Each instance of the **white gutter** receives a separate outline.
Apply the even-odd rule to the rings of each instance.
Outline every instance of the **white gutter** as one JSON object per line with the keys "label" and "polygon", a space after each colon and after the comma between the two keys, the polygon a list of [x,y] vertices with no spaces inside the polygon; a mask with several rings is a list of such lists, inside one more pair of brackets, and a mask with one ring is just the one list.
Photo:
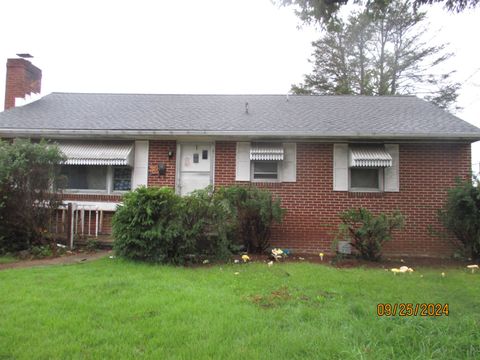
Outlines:
{"label": "white gutter", "polygon": [[233,137],[237,136],[257,138],[295,138],[318,139],[329,139],[333,140],[354,138],[359,139],[413,139],[417,140],[424,139],[476,141],[480,139],[480,133],[463,132],[451,134],[439,133],[363,133],[359,132],[343,133],[332,133],[326,134],[321,132],[301,131],[280,131],[276,132],[260,131],[220,131],[198,130],[96,130],[74,129],[69,130],[49,129],[18,129],[6,128],[0,130],[0,137],[11,137],[15,136],[36,137],[54,137],[85,138],[85,136],[118,138],[119,137],[129,137],[136,138],[140,137],[177,136],[202,136]]}

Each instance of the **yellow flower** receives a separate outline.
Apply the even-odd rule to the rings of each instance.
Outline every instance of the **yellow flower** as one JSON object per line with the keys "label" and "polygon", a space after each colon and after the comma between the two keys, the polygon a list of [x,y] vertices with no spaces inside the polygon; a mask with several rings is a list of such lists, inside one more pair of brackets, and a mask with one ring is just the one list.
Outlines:
{"label": "yellow flower", "polygon": [[321,251],[319,254],[321,261],[323,261],[324,255],[323,251],[322,253]]}

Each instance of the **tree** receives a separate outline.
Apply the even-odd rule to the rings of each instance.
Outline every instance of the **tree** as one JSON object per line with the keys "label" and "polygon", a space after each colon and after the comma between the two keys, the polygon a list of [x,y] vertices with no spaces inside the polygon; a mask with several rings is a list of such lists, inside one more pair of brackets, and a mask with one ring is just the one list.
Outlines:
{"label": "tree", "polygon": [[312,62],[314,66],[312,74],[306,75],[302,84],[292,86],[292,92],[298,94],[320,94],[327,95],[344,94],[367,95],[395,95],[420,94],[428,100],[444,108],[451,108],[456,99],[460,84],[450,82],[451,72],[443,73],[437,70],[451,55],[445,49],[445,45],[429,45],[423,40],[427,30],[423,23],[426,13],[415,11],[409,1],[394,0],[386,7],[379,8],[374,11],[370,9],[352,13],[347,20],[338,19],[329,23],[329,31],[323,34],[319,40],[313,43],[314,50]]}
{"label": "tree", "polygon": [[[349,2],[349,0],[272,0],[277,4],[281,6],[294,6],[296,15],[305,23],[313,23],[317,22],[324,25],[329,23],[333,19],[335,19],[340,8]],[[468,8],[473,8],[477,6],[480,0],[415,0],[414,3],[415,9],[422,5],[427,4],[442,3],[446,9],[452,12],[461,12]],[[366,9],[372,9],[384,7],[389,3],[389,0],[369,0],[365,2]],[[358,4],[363,2],[360,0],[350,0],[350,3]]]}
{"label": "tree", "polygon": [[25,140],[16,140],[12,142],[0,141],[0,252],[25,250],[33,245],[45,243],[48,226],[52,218],[52,213],[57,209],[60,198],[60,194],[55,191],[60,184],[60,172],[59,165],[64,158],[57,146],[43,141],[36,143]]}
{"label": "tree", "polygon": [[465,181],[457,180],[456,186],[448,190],[447,200],[444,206],[439,212],[439,219],[443,226],[453,234],[459,242],[457,245],[461,245],[461,249],[467,258],[480,259],[480,191],[477,178],[474,184],[470,179]]}

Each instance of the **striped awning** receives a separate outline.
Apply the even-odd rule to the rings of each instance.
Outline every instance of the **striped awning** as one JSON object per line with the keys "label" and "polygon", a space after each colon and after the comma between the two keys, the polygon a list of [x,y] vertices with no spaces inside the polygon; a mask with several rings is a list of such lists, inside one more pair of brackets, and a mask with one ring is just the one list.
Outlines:
{"label": "striped awning", "polygon": [[133,143],[117,142],[63,142],[58,144],[60,149],[67,158],[65,162],[66,165],[114,165],[119,166],[124,165],[129,166],[133,166]]}
{"label": "striped awning", "polygon": [[275,161],[284,160],[284,149],[282,144],[252,144],[250,150],[250,160],[254,160]]}
{"label": "striped awning", "polygon": [[392,159],[391,155],[387,152],[383,146],[364,146],[366,147],[359,146],[357,147],[355,146],[350,148],[350,160],[349,167],[372,167],[376,168],[391,167],[392,165]]}

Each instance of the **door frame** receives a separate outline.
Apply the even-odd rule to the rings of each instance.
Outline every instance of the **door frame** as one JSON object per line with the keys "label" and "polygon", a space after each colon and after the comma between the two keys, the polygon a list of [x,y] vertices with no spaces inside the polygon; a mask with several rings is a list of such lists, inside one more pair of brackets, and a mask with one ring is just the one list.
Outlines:
{"label": "door frame", "polygon": [[210,185],[215,186],[215,141],[180,141],[182,142],[177,141],[176,148],[176,162],[175,185],[175,193],[179,195],[181,194],[181,167],[182,149],[182,145],[210,145]]}

